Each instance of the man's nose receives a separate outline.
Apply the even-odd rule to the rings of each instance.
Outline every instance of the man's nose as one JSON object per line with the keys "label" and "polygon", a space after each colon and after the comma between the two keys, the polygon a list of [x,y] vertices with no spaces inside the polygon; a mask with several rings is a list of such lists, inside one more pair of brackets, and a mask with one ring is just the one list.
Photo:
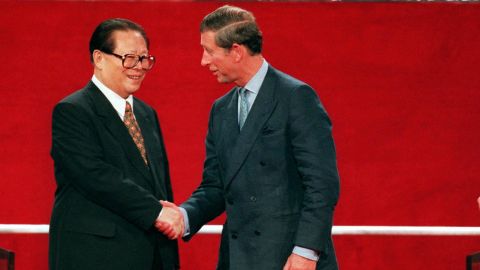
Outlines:
{"label": "man's nose", "polygon": [[201,60],[201,66],[205,67],[206,66],[210,63],[210,57],[204,52],[203,52]]}
{"label": "man's nose", "polygon": [[140,60],[138,60],[136,64],[134,64],[136,65],[131,68],[137,70],[142,70],[143,68],[142,61]]}

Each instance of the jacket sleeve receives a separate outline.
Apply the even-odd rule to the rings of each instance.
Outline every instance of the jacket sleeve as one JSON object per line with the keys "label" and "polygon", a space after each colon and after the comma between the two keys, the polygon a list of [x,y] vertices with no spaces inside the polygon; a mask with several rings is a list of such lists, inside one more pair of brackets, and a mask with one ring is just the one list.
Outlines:
{"label": "jacket sleeve", "polygon": [[89,200],[115,213],[141,228],[146,229],[151,227],[161,210],[161,206],[155,197],[149,192],[124,175],[122,171],[105,161],[98,132],[94,129],[93,115],[77,104],[63,102],[54,107],[52,123],[52,147],[51,154],[55,164],[58,186],[65,187],[69,185]]}
{"label": "jacket sleeve", "polygon": [[301,179],[304,192],[301,214],[296,235],[295,245],[315,250],[321,252],[327,249],[327,245],[330,241],[334,208],[337,202],[339,194],[339,178],[337,169],[335,149],[331,129],[331,123],[326,112],[314,90],[306,85],[301,85],[293,91],[290,99],[288,127],[294,156]]}
{"label": "jacket sleeve", "polygon": [[203,179],[201,183],[188,200],[181,205],[187,212],[189,220],[190,230],[190,234],[184,240],[189,240],[204,225],[222,213],[225,209],[225,201],[223,193],[223,186],[221,180],[220,166],[216,152],[215,143],[214,119],[215,105],[214,105],[211,110],[207,135],[206,140],[206,159],[204,163]]}

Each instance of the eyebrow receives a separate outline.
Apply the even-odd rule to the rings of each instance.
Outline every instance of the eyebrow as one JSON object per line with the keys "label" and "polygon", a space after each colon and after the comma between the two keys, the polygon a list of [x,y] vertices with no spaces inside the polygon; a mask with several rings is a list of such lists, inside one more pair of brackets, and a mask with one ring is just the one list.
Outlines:
{"label": "eyebrow", "polygon": [[124,53],[122,54],[127,54],[142,55],[149,55],[149,52],[148,51],[144,52],[141,52],[137,54],[135,51],[130,51],[128,50]]}

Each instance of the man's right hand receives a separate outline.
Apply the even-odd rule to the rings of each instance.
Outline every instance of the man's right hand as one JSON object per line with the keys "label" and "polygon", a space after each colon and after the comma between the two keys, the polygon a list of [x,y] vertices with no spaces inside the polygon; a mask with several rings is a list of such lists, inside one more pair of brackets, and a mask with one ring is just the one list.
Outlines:
{"label": "man's right hand", "polygon": [[162,211],[160,215],[157,219],[155,223],[156,228],[170,239],[176,239],[183,236],[184,232],[184,224],[183,215],[180,210],[178,206],[173,203],[166,201],[161,200],[160,202],[163,207]]}

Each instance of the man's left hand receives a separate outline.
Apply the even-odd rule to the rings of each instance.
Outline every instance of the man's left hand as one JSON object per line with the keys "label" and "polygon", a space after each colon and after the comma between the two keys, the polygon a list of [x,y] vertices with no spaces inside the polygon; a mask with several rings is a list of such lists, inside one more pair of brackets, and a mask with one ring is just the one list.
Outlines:
{"label": "man's left hand", "polygon": [[296,254],[292,253],[289,257],[283,269],[284,270],[315,270],[317,261],[312,260],[308,259]]}

